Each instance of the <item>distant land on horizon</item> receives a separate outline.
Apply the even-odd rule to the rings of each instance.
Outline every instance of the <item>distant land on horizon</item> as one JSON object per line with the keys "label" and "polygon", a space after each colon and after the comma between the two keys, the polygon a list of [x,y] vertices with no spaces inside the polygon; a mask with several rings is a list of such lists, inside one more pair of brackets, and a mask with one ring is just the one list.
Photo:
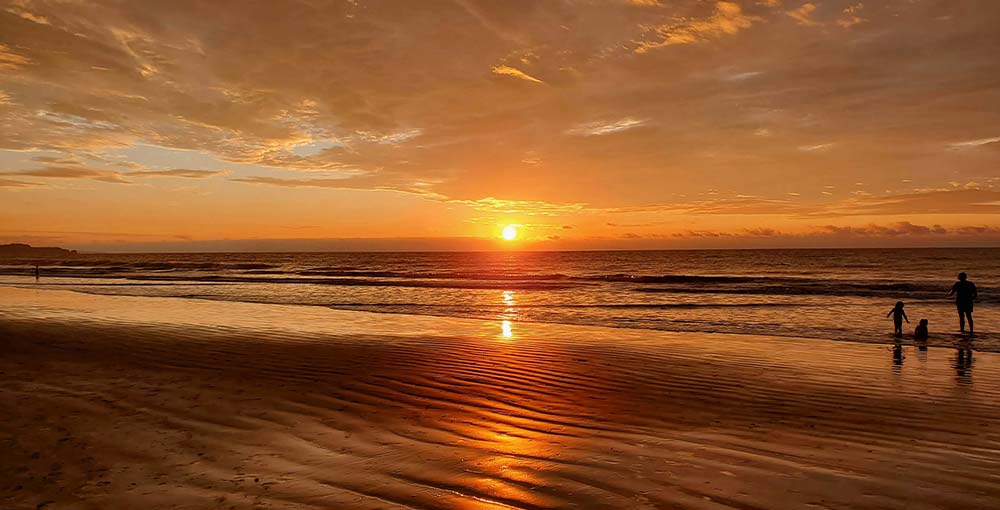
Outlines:
{"label": "distant land on horizon", "polygon": [[44,257],[48,258],[63,257],[68,257],[77,255],[77,251],[56,247],[34,247],[27,244],[15,243],[0,245],[0,258],[23,258]]}

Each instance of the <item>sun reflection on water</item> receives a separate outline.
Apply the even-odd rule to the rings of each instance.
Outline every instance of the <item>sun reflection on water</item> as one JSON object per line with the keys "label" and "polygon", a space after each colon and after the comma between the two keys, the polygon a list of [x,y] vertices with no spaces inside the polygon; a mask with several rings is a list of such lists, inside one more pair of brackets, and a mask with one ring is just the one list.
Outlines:
{"label": "sun reflection on water", "polygon": [[501,334],[504,339],[509,339],[513,338],[512,324],[518,315],[518,310],[516,307],[516,293],[512,290],[506,290],[501,292],[501,299],[505,307],[500,317]]}
{"label": "sun reflection on water", "polygon": [[515,291],[510,290],[506,290],[502,292],[502,299],[505,305],[509,307],[512,307],[516,305],[515,298]]}

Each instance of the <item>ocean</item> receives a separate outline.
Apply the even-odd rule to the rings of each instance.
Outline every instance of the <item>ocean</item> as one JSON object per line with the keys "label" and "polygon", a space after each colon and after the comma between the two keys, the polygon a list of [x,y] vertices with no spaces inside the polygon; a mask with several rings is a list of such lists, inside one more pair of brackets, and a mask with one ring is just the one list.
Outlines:
{"label": "ocean", "polygon": [[[195,254],[82,254],[67,260],[0,262],[0,284],[43,289],[51,288],[106,295],[152,296],[312,306],[366,312],[462,317],[487,320],[508,331],[519,322],[559,323],[653,330],[755,334],[865,342],[891,343],[892,321],[884,317],[896,301],[904,301],[911,324],[904,327],[909,333],[920,319],[929,319],[932,345],[952,345],[959,340],[957,315],[953,301],[945,297],[959,271],[966,271],[981,293],[975,312],[977,334],[974,345],[979,350],[1000,351],[1000,296],[991,291],[1000,287],[1000,249],[819,249],[815,250],[764,250],[436,253],[217,253]],[[34,263],[41,262],[41,279],[35,282]]]}

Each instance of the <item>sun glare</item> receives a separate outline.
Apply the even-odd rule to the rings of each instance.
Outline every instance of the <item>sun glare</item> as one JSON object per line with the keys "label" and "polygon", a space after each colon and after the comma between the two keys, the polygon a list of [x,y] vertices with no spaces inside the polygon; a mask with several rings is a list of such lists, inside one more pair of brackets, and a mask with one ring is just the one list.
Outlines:
{"label": "sun glare", "polygon": [[510,241],[515,240],[518,234],[517,228],[513,225],[507,225],[503,230],[501,235],[503,239]]}

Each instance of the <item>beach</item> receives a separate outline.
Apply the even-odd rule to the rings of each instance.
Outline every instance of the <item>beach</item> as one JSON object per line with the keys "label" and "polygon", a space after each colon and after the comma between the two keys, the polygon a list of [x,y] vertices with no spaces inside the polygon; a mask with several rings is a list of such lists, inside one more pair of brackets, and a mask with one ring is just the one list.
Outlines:
{"label": "beach", "polygon": [[745,335],[688,333],[359,312],[304,306],[149,297],[91,295],[67,291],[0,287],[0,445],[0,507],[14,509],[165,508],[538,509],[559,508],[788,509],[979,509],[1000,506],[1000,354],[975,351],[968,360],[954,346],[920,349],[907,339],[900,345]]}

